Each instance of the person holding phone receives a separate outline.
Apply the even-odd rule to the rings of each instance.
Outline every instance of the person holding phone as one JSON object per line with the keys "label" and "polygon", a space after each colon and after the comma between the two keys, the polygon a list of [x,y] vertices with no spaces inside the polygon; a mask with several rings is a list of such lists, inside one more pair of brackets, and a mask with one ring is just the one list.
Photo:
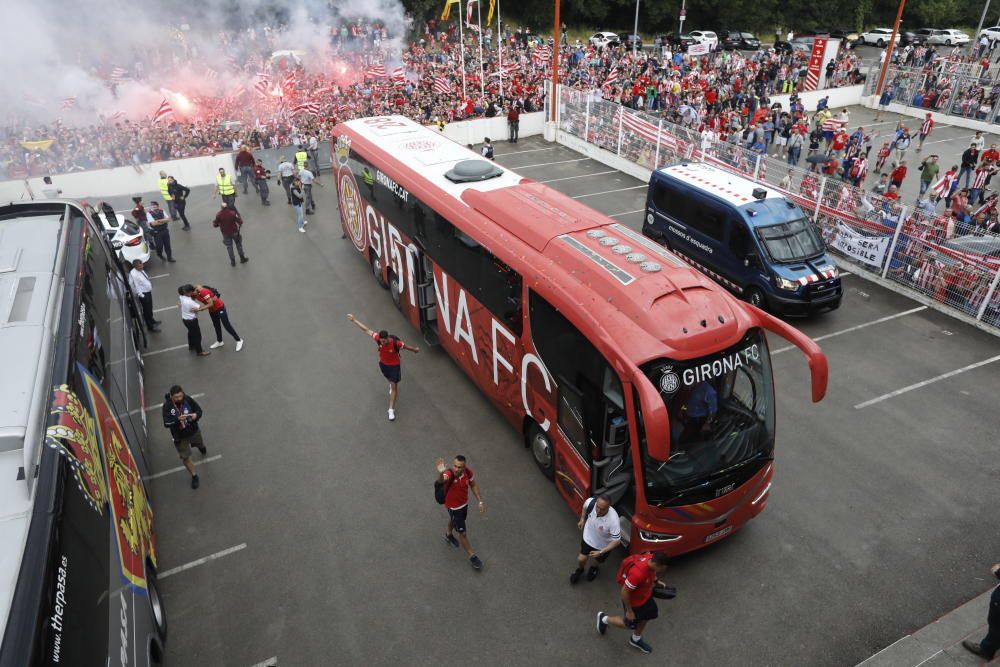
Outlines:
{"label": "person holding phone", "polygon": [[178,385],[173,385],[165,396],[162,408],[163,427],[169,429],[176,449],[183,465],[191,476],[191,489],[199,488],[200,480],[193,463],[191,450],[192,446],[198,449],[203,456],[208,453],[200,431],[199,423],[203,415],[202,407]]}

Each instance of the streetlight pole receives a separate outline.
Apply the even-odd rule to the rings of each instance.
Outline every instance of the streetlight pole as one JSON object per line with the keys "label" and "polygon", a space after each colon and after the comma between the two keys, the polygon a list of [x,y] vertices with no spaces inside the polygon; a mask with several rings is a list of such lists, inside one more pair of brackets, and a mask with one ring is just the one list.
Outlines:
{"label": "streetlight pole", "polygon": [[560,13],[560,0],[554,0],[554,39],[552,51],[552,80],[550,94],[551,121],[555,123],[557,116],[557,106],[559,102],[558,90],[559,64],[559,57],[561,36]]}
{"label": "streetlight pole", "polygon": [[980,37],[979,36],[983,26],[990,4],[990,0],[986,0],[985,5],[976,30],[970,42],[970,46],[969,53],[972,53],[974,48],[978,47]]}
{"label": "streetlight pole", "polygon": [[682,0],[682,5],[680,10],[679,21],[678,40],[683,33],[683,24],[685,20],[686,16],[686,0]]}
{"label": "streetlight pole", "polygon": [[633,59],[634,60],[636,56],[637,46],[637,38],[638,22],[639,14],[640,0],[636,0],[635,18],[633,36],[632,34],[633,47],[632,51]]}

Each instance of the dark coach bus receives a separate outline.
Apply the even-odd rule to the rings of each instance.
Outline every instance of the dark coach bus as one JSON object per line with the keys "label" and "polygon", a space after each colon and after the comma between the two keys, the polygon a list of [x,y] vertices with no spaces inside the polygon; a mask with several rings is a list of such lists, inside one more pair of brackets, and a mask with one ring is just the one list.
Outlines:
{"label": "dark coach bus", "polygon": [[137,345],[143,336],[124,275],[86,203],[49,201],[0,206],[0,543],[0,667],[44,665],[97,666],[159,664],[163,654],[167,623],[156,587],[156,561],[153,517],[143,478],[147,472],[143,372]]}

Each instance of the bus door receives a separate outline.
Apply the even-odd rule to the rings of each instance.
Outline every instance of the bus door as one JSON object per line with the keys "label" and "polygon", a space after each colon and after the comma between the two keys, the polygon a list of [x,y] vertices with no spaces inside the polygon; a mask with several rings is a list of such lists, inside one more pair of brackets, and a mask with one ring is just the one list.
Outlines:
{"label": "bus door", "polygon": [[605,366],[602,387],[597,395],[590,424],[591,437],[595,447],[593,466],[593,495],[607,495],[613,505],[618,505],[631,491],[633,480],[633,468],[630,455],[631,451],[628,422],[625,409],[621,382],[609,366]]}
{"label": "bus door", "polygon": [[438,311],[433,279],[434,274],[432,261],[425,253],[419,250],[410,250],[414,255],[416,288],[418,304],[420,329],[427,345],[439,345],[438,321],[437,316]]}

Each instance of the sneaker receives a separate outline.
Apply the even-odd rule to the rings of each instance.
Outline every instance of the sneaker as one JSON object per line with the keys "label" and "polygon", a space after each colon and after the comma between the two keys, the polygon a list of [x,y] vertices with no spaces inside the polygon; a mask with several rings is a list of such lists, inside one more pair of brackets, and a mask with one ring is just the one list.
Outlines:
{"label": "sneaker", "polygon": [[635,640],[630,637],[629,641],[629,645],[637,649],[646,654],[652,653],[652,649],[650,645],[641,639]]}
{"label": "sneaker", "polygon": [[571,585],[577,584],[584,570],[578,568],[572,573],[570,577],[570,581]]}
{"label": "sneaker", "polygon": [[982,653],[981,646],[980,644],[973,642],[969,640],[963,640],[962,643],[963,648],[976,655],[981,657],[985,657]]}
{"label": "sneaker", "polygon": [[236,351],[239,352],[243,348],[244,342],[242,339],[236,342]]}
{"label": "sneaker", "polygon": [[232,260],[230,261],[231,267],[235,267],[236,266],[236,262]]}
{"label": "sneaker", "polygon": [[586,577],[587,581],[593,581],[596,577],[599,571],[598,566],[591,566],[586,573]]}
{"label": "sneaker", "polygon": [[388,420],[390,421],[394,421],[395,419],[395,410],[393,409],[388,409]]}
{"label": "sneaker", "polygon": [[308,220],[304,220],[303,223],[304,226],[309,224],[309,221]]}
{"label": "sneaker", "polygon": [[195,489],[199,488],[200,484],[200,480],[197,474],[191,477],[191,489]]}
{"label": "sneaker", "polygon": [[603,619],[604,615],[604,611],[599,611],[597,614],[597,630],[601,635],[605,635],[608,625],[608,623]]}
{"label": "sneaker", "polygon": [[224,346],[224,341],[217,341],[209,345],[210,349],[215,349]]}
{"label": "sneaker", "polygon": [[240,263],[246,264],[249,260],[249,258],[244,256],[240,259]]}
{"label": "sneaker", "polygon": [[305,233],[305,231],[306,231],[304,227],[301,227],[297,230],[301,233]]}
{"label": "sneaker", "polygon": [[454,535],[449,533],[445,535],[445,541],[454,547],[457,548],[461,545]]}
{"label": "sneaker", "polygon": [[475,554],[468,559],[470,563],[475,570],[481,570],[483,566],[482,561]]}
{"label": "sneaker", "polygon": [[205,357],[210,356],[211,353],[206,351],[205,351],[198,353],[197,356],[201,357]]}
{"label": "sneaker", "polygon": [[197,447],[197,448],[202,455],[207,455],[207,447],[203,445]]}
{"label": "sneaker", "polygon": [[176,261],[174,258],[170,257],[168,257],[166,261],[169,263],[176,263]]}

